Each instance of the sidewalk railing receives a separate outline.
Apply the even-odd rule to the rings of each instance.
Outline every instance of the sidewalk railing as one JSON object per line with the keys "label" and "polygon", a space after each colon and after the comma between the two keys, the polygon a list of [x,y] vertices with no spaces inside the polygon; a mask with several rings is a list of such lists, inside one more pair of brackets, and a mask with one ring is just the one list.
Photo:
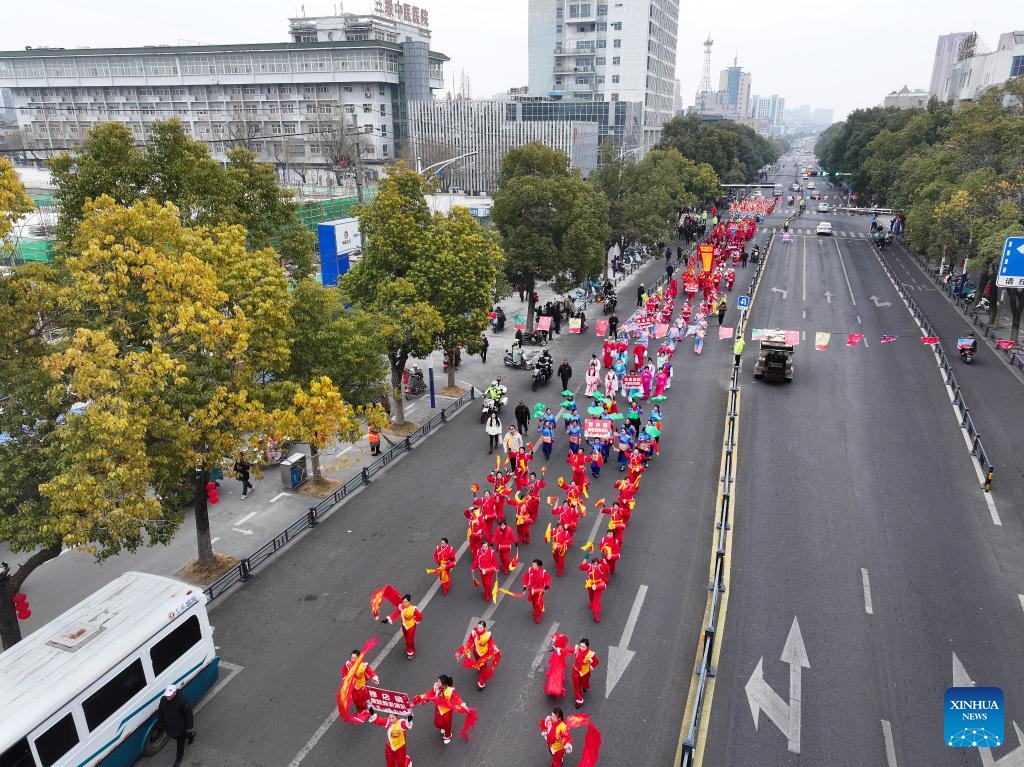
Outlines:
{"label": "sidewalk railing", "polygon": [[[939,359],[939,366],[946,384],[950,387],[954,396],[953,403],[959,414],[962,428],[967,432],[971,446],[971,452],[978,461],[984,477],[984,491],[989,493],[994,475],[994,466],[987,453],[955,376],[947,354],[940,343],[933,347]],[[878,252],[880,262],[927,336],[938,337],[939,333],[934,328],[902,280],[884,257]]]}
{"label": "sidewalk railing", "polygon": [[[994,342],[1002,339],[983,318],[983,314],[960,293],[953,293],[948,290],[938,269],[924,256],[910,249],[905,237],[901,237],[896,240],[903,250],[919,264],[939,289],[946,293],[951,301],[972,323],[976,327],[981,328],[982,336]],[[1015,367],[1024,370],[1024,348],[1017,348],[1003,349],[998,346],[994,346],[997,351],[1006,355],[1008,361]]]}
{"label": "sidewalk railing", "polygon": [[447,421],[467,404],[476,398],[476,390],[471,385],[470,390],[442,409],[411,434],[405,437],[364,467],[359,473],[349,479],[278,534],[247,556],[241,559],[238,564],[207,587],[204,592],[211,602],[227,591],[236,584],[250,579],[254,570],[307,529],[314,528],[322,521],[348,497],[364,486],[369,485],[372,477],[403,454],[412,450],[414,445]]}

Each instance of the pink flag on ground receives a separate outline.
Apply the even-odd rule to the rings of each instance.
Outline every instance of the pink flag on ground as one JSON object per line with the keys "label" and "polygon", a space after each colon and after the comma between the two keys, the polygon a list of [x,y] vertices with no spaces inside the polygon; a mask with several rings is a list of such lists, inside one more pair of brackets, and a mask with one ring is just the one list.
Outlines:
{"label": "pink flag on ground", "polygon": [[852,333],[848,334],[847,345],[852,347],[857,346],[860,341],[864,338],[864,334]]}
{"label": "pink flag on ground", "polygon": [[920,338],[921,344],[937,344],[941,341],[939,337],[929,336],[925,336]]}
{"label": "pink flag on ground", "polygon": [[1000,339],[1000,340],[995,341],[996,346],[1002,349],[1007,350],[1014,346],[1014,342],[1009,340]]}
{"label": "pink flag on ground", "polygon": [[784,330],[784,342],[788,345],[794,346],[799,345],[801,338],[799,331],[791,330]]}
{"label": "pink flag on ground", "polygon": [[537,329],[544,331],[550,330],[551,325],[552,321],[552,317],[548,316],[542,316],[537,319]]}
{"label": "pink flag on ground", "polygon": [[722,326],[724,327],[719,327],[719,340],[731,339],[733,336],[734,328],[730,327],[726,327]]}
{"label": "pink flag on ground", "polygon": [[667,336],[669,328],[669,324],[662,324],[660,323],[656,325],[655,334],[655,338],[662,338]]}
{"label": "pink flag on ground", "polygon": [[827,349],[831,334],[827,332],[815,332],[815,350],[824,351]]}
{"label": "pink flag on ground", "polygon": [[595,321],[595,334],[601,337],[605,336],[607,334],[609,321],[605,319],[599,319]]}
{"label": "pink flag on ground", "polygon": [[896,340],[897,336],[893,335],[881,335],[881,343],[888,343],[892,342]]}

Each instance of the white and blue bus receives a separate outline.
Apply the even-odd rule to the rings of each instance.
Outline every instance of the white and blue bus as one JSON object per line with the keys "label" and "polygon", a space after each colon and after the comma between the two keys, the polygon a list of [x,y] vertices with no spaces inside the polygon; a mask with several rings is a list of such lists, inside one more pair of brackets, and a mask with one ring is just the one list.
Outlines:
{"label": "white and blue bus", "polygon": [[220,668],[205,607],[207,599],[200,588],[174,579],[137,572],[127,572],[0,655],[0,767],[120,767],[130,765],[143,754],[154,754],[169,740],[156,724],[158,704],[165,687],[176,684],[194,705],[215,683]]}

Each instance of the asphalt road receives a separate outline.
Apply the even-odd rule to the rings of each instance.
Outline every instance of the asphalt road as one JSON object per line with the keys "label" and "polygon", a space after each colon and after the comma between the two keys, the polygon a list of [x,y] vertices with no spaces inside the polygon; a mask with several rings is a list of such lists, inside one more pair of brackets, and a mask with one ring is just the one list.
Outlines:
{"label": "asphalt road", "polygon": [[[706,592],[707,543],[714,503],[730,345],[710,338],[700,358],[688,347],[677,352],[674,386],[664,408],[667,426],[660,455],[644,477],[617,573],[605,597],[601,624],[595,624],[586,605],[578,547],[596,527],[592,514],[581,523],[566,573],[550,590],[544,623],[536,625],[523,601],[504,597],[493,610],[472,587],[467,560],[460,559],[450,596],[432,595],[417,634],[417,658],[407,663],[400,645],[378,666],[382,687],[416,693],[427,690],[439,673],[452,673],[458,689],[481,714],[473,739],[443,747],[432,725],[430,707],[421,708],[409,744],[416,764],[481,765],[544,764],[546,753],[535,727],[552,703],[542,692],[547,639],[555,625],[574,640],[587,635],[602,661],[585,708],[604,735],[601,764],[668,764],[674,759]],[[383,762],[381,730],[332,722],[340,668],[351,650],[375,633],[386,650],[396,630],[373,622],[367,605],[371,590],[388,581],[422,603],[435,578],[424,573],[438,536],[447,535],[457,547],[464,541],[465,520],[460,512],[470,499],[469,485],[494,467],[476,409],[471,407],[323,524],[319,530],[292,547],[212,611],[221,657],[244,669],[207,702],[196,723],[201,735],[184,762],[193,765],[369,765]],[[486,691],[477,692],[474,677],[454,660],[454,652],[473,619],[490,616],[504,660]],[[636,653],[614,690],[608,690],[607,663],[610,645],[619,645],[630,613],[644,593],[628,649]],[[568,355],[577,373],[571,387],[579,389],[585,362],[599,343],[592,335],[560,341],[556,356]],[[559,402],[553,385],[531,395],[526,373],[511,373],[509,400]],[[542,542],[543,525],[538,525],[520,560],[540,556],[550,565],[550,550]],[[622,475],[606,468],[589,493],[592,500],[613,495],[612,483]],[[560,434],[550,466],[549,481],[564,473],[565,440]],[[656,279],[665,262],[655,260],[639,278]],[[162,753],[149,764],[171,764],[172,754]],[[622,303],[629,307],[631,290],[622,290]]]}
{"label": "asphalt road", "polygon": [[[729,607],[703,765],[984,765],[976,749],[953,749],[942,743],[943,692],[954,683],[954,654],[976,684],[1000,686],[1005,690],[1008,746],[992,753],[1006,765],[1022,763],[1011,721],[1024,719],[1024,661],[1019,650],[1023,584],[1019,498],[995,498],[1003,525],[995,526],[931,353],[918,339],[921,334],[865,239],[796,236],[791,244],[777,243],[749,325],[799,330],[805,337],[795,353],[795,381],[784,386],[751,380],[756,344],[751,342],[743,361],[741,432]],[[814,350],[814,332],[832,332],[827,352]],[[1020,394],[1008,406],[1007,423],[1020,422]],[[808,667],[802,666],[793,621],[798,621]],[[856,220],[835,228],[864,232],[867,220]],[[846,346],[848,332],[866,336],[856,348]],[[901,336],[884,347],[878,340],[883,333]],[[983,355],[973,377],[989,366]],[[762,660],[763,683],[754,671]]]}

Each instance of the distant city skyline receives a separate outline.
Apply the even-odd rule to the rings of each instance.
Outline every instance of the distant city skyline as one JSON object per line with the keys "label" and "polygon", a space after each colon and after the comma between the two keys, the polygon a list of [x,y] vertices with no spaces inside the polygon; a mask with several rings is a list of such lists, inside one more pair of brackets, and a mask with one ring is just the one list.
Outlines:
{"label": "distant city skyline", "polygon": [[[834,109],[836,119],[842,119],[850,110],[878,105],[881,95],[904,83],[929,83],[938,35],[974,29],[991,47],[1002,33],[1024,26],[1014,4],[993,0],[966,5],[948,0],[935,0],[924,15],[916,5],[866,0],[853,10],[846,6],[816,6],[785,13],[751,4],[710,19],[688,7],[681,8],[675,77],[680,80],[684,102],[690,102],[699,85],[704,40],[710,34],[714,42],[712,72],[731,65],[734,59],[753,76],[755,93],[777,93],[789,103]],[[107,47],[176,44],[186,41],[213,44],[287,41],[288,17],[302,14],[303,6],[297,3],[181,0],[174,4],[129,4],[122,0],[95,0],[87,4],[65,0],[40,0],[31,4],[9,4],[3,11],[4,24],[0,26],[0,50],[18,50],[28,46]],[[458,87],[463,70],[471,77],[473,96],[486,97],[528,82],[527,41],[527,4],[476,4],[469,13],[463,0],[420,0],[416,4],[429,11],[433,48],[452,58],[445,68],[446,90]],[[331,15],[343,4],[328,2],[305,2],[305,15]],[[373,0],[343,3],[346,12],[365,13],[374,9]]]}

